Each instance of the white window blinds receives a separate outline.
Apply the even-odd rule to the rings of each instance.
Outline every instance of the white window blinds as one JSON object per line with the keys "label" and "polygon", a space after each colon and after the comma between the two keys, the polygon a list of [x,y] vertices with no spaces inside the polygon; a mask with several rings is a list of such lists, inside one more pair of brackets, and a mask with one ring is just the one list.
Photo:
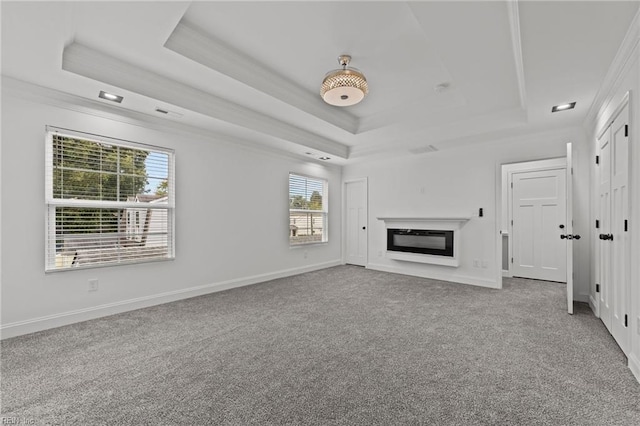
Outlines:
{"label": "white window blinds", "polygon": [[289,237],[291,245],[296,245],[325,242],[328,240],[327,224],[328,200],[328,184],[327,180],[308,177],[290,173],[289,178],[289,220],[290,224]]}
{"label": "white window blinds", "polygon": [[47,211],[45,263],[47,271],[169,259],[174,257],[174,155],[172,150],[60,129],[48,128],[46,148],[46,201]]}

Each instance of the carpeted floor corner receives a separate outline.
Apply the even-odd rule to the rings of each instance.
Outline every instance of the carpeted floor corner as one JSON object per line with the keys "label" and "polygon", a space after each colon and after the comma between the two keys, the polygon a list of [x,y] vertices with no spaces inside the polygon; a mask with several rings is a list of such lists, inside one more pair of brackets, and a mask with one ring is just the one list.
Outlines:
{"label": "carpeted floor corner", "polygon": [[566,314],[563,284],[521,279],[505,280],[502,291],[372,271],[352,266],[342,266],[139,310],[2,341],[2,416],[36,424],[65,425],[551,425],[640,425],[640,386],[627,368],[625,357],[601,323],[585,305],[577,304],[575,316]]}

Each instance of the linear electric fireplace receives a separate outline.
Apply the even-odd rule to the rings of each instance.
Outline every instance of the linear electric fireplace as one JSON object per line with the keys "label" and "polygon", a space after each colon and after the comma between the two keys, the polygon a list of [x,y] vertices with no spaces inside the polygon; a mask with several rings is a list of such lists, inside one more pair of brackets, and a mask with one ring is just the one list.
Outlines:
{"label": "linear electric fireplace", "polygon": [[387,229],[387,250],[392,251],[414,253],[450,257],[454,257],[454,231],[450,230],[407,229]]}
{"label": "linear electric fireplace", "polygon": [[434,217],[414,217],[390,216],[378,217],[379,220],[384,220],[387,238],[386,245],[386,258],[396,261],[414,262],[456,267],[460,266],[461,254],[461,241],[462,227],[469,221],[471,217],[449,215]]}

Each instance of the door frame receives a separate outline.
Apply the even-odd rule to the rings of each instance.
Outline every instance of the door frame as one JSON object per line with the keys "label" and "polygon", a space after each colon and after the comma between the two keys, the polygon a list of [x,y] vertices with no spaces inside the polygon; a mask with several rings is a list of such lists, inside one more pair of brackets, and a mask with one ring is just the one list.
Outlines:
{"label": "door frame", "polygon": [[364,177],[362,178],[356,178],[344,180],[342,183],[342,226],[341,261],[344,266],[346,264],[347,242],[348,235],[347,228],[347,192],[346,188],[348,184],[360,182],[364,182],[364,186],[366,217],[366,227],[367,241],[365,257],[365,268],[367,268],[369,255],[368,238],[370,229],[369,222],[368,188],[368,177]]}
{"label": "door frame", "polygon": [[[513,255],[513,251],[511,222],[513,218],[513,204],[511,186],[513,179],[513,175],[517,173],[558,169],[566,170],[566,157],[559,157],[547,159],[524,162],[501,164],[502,183],[501,188],[502,192],[501,213],[498,219],[497,229],[499,230],[499,251],[500,267],[502,277],[512,277],[513,273],[510,260]],[[503,239],[507,236],[507,270],[503,268],[504,244]]]}

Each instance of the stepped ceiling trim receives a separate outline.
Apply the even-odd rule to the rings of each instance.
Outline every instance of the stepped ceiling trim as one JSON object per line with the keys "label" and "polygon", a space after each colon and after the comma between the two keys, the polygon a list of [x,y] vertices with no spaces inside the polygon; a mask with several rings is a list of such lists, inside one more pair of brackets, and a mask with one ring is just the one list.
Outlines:
{"label": "stepped ceiling trim", "polygon": [[181,20],[167,40],[164,47],[215,71],[222,73],[253,88],[282,101],[350,133],[355,134],[358,128],[358,118],[344,109],[328,108],[317,92],[311,92],[277,73],[258,61],[226,44],[192,25]]}
{"label": "stepped ceiling trim", "polygon": [[74,41],[63,50],[62,66],[63,70],[124,89],[157,100],[184,108],[217,119],[301,145],[347,159],[349,149],[345,145],[281,121],[256,111],[162,76],[146,69],[141,68]]}

